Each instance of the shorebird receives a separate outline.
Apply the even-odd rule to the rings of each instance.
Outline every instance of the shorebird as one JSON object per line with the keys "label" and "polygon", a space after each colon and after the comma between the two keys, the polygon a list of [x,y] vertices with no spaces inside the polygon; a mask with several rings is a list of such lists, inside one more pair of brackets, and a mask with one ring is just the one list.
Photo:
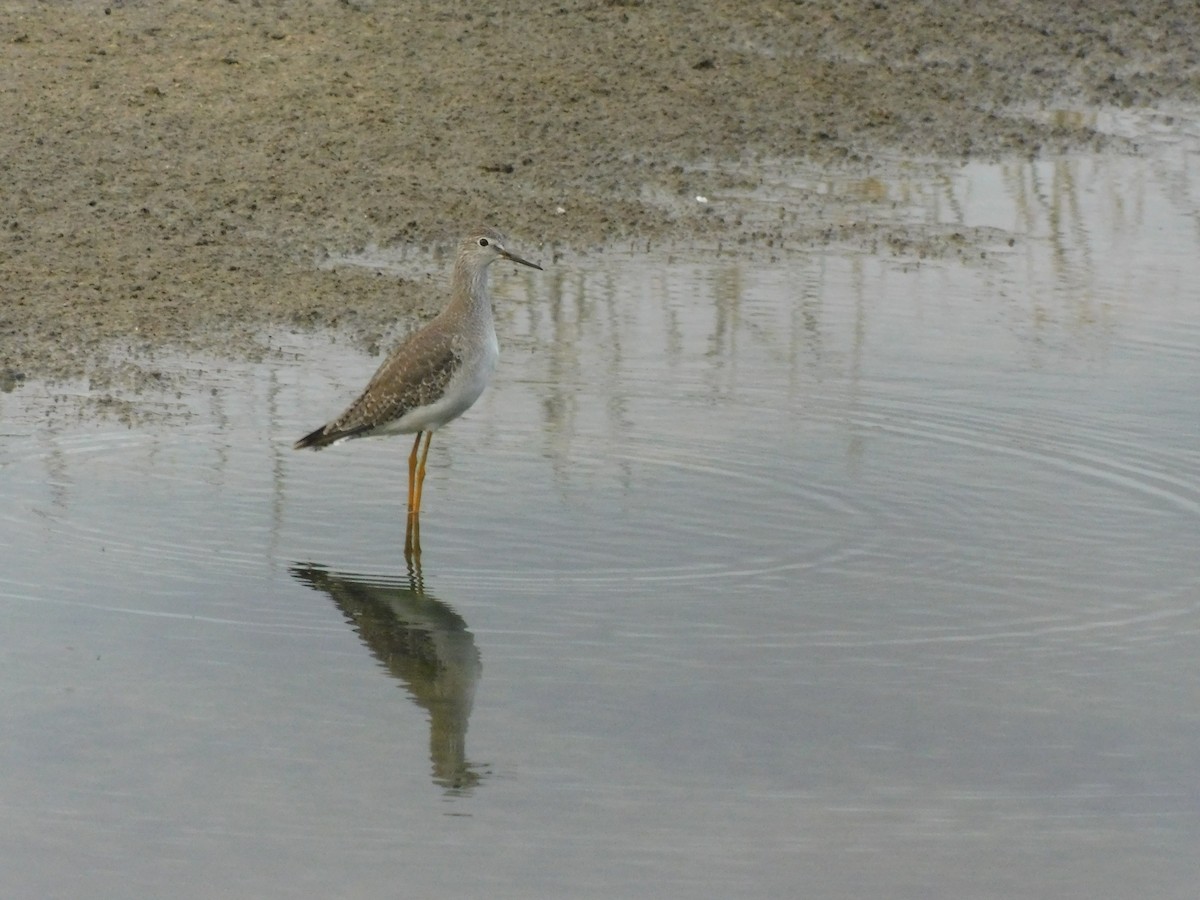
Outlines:
{"label": "shorebird", "polygon": [[348,439],[379,435],[416,434],[409,458],[408,508],[405,555],[419,554],[419,517],[426,462],[433,431],[461,415],[478,399],[494,373],[499,351],[488,288],[488,268],[493,262],[503,258],[541,271],[541,267],[506,250],[504,235],[493,229],[483,227],[461,241],[453,270],[450,301],[433,320],[402,342],[380,366],[360,395],[336,418],[296,441],[294,449],[319,449]]}

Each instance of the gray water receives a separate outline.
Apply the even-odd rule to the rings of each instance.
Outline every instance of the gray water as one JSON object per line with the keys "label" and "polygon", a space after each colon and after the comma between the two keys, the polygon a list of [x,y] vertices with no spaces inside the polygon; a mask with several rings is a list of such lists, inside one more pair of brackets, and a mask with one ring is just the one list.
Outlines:
{"label": "gray water", "polygon": [[[1200,195],[1197,121],[1181,115],[1135,120],[1150,135],[1143,155],[900,167],[871,183],[781,168],[758,200],[786,206],[789,191],[860,197],[872,219],[995,232],[985,248],[930,257],[891,248],[791,249],[772,257],[624,250],[543,260],[546,273],[494,272],[502,367],[478,406],[435,437],[425,492],[420,575],[402,559],[407,439],[359,441],[317,454],[292,452],[290,442],[340,409],[378,363],[338,335],[271,333],[263,362],[164,358],[196,391],[159,398],[161,420],[129,427],[110,417],[62,414],[64,387],[30,383],[0,397],[0,617],[0,879],[8,897],[1194,897],[1200,868]],[[440,272],[442,261],[380,254],[335,263]]]}

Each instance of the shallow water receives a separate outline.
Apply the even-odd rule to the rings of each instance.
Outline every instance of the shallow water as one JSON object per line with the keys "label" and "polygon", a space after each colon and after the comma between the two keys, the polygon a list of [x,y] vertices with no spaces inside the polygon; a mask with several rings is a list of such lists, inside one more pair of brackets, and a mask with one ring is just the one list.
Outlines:
{"label": "shallow water", "polygon": [[[163,361],[192,377],[196,393],[163,400],[176,414],[157,426],[46,416],[56,389],[31,383],[0,397],[0,453],[4,701],[0,718],[0,859],[11,896],[384,896],[446,896],[1192,897],[1200,872],[1200,704],[1200,301],[1200,193],[1195,119],[1150,117],[1147,154],[896,169],[861,208],[876,219],[996,231],[994,246],[937,257],[832,249],[746,262],[734,254],[568,256],[539,273],[495,272],[502,363],[495,384],[468,415],[435,436],[426,489],[419,579],[401,557],[407,439],[360,441],[317,454],[292,452],[291,441],[340,409],[377,364],[334,336],[275,333],[266,362]],[[864,195],[863,187],[797,171],[764,189],[785,205],[788,191]]]}

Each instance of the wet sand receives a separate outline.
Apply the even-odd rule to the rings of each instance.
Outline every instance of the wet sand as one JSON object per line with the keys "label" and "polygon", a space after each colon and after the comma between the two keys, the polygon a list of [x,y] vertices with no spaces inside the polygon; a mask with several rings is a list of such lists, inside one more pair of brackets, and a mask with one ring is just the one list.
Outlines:
{"label": "wet sand", "polygon": [[[6,178],[0,206],[0,388],[15,389],[31,379],[89,378],[99,391],[115,379],[134,390],[161,377],[142,359],[162,348],[254,352],[264,328],[341,326],[369,339],[414,313],[431,314],[443,299],[426,281],[408,282],[355,269],[321,267],[322,258],[371,245],[427,244],[451,239],[477,221],[508,230],[518,251],[551,263],[556,252],[592,252],[617,243],[736,248],[738,253],[854,238],[830,227],[818,196],[806,213],[772,224],[745,215],[736,202],[696,203],[699,188],[717,197],[746,188],[743,161],[800,159],[864,172],[902,158],[953,160],[1101,148],[1138,152],[1086,128],[1087,117],[1045,115],[1045,111],[1195,102],[1200,95],[1200,13],[1168,2],[1014,3],[980,13],[947,2],[663,3],[617,0],[547,4],[526,0],[494,4],[319,2],[62,4],[3,3],[0,154]],[[895,247],[923,239],[906,233]]]}

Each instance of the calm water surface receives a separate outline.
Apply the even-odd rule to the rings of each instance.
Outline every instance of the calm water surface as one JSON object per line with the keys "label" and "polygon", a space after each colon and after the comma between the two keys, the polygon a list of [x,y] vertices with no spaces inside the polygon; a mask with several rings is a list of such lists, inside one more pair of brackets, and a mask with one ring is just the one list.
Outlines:
{"label": "calm water surface", "polygon": [[[145,427],[46,412],[61,389],[31,383],[0,397],[0,616],[0,870],[8,897],[1087,897],[1194,897],[1200,868],[1200,188],[1195,120],[1158,117],[1140,122],[1153,137],[1145,154],[903,170],[872,187],[866,217],[995,231],[995,244],[939,258],[857,250],[780,253],[780,260],[614,252],[565,258],[530,276],[496,267],[501,371],[479,405],[435,439],[425,497],[421,578],[402,559],[407,439],[363,441],[318,454],[293,453],[290,442],[340,409],[378,363],[335,336],[274,333],[266,363],[175,360],[197,391],[160,400],[170,420]],[[864,195],[863,184],[807,172],[764,187],[777,203],[791,190]],[[382,257],[344,264],[415,265]]]}

